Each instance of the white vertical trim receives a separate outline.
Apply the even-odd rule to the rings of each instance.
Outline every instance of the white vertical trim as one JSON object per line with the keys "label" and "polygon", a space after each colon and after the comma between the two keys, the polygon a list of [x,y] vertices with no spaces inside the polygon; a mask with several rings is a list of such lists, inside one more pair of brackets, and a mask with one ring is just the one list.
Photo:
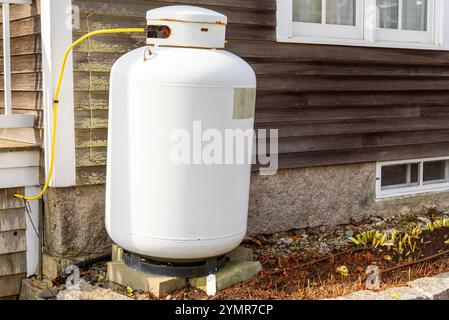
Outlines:
{"label": "white vertical trim", "polygon": [[377,15],[376,12],[377,8],[376,7],[376,0],[365,0],[364,17],[364,38],[368,43],[372,43],[375,42],[376,20]]}
{"label": "white vertical trim", "polygon": [[327,23],[327,2],[326,0],[322,0],[321,11],[321,24],[324,25]]}
{"label": "white vertical trim", "polygon": [[435,7],[436,14],[435,15],[435,22],[436,26],[435,35],[435,41],[437,45],[444,48],[449,49],[449,2],[441,0],[436,0]]}
{"label": "white vertical trim", "polygon": [[403,8],[403,1],[401,0],[399,0],[398,5],[398,30],[402,30],[403,28],[403,13],[404,15]]}
{"label": "white vertical trim", "polygon": [[[45,138],[44,141],[45,153],[46,175],[48,172],[50,161],[51,139],[53,111],[53,96],[63,57],[67,48],[72,42],[72,24],[67,22],[71,20],[71,11],[66,9],[71,7],[71,0],[41,0],[42,65],[43,75],[44,109]],[[56,144],[56,156],[53,176],[50,183],[50,187],[66,187],[76,185],[75,148],[74,111],[73,78],[73,60],[71,55],[68,60],[60,95],[58,113],[58,126]]]}
{"label": "white vertical trim", "polygon": [[424,161],[420,161],[422,162],[419,162],[418,177],[419,186],[422,186],[424,177],[424,164],[423,166]]}
{"label": "white vertical trim", "polygon": [[[37,273],[38,271],[39,255],[40,243],[38,235],[35,231],[39,232],[39,206],[42,201],[32,201],[28,203],[31,210],[26,216],[26,243],[27,251],[26,249],[27,271],[27,278]],[[25,187],[25,195],[32,196],[39,193],[40,189],[37,187]]]}
{"label": "white vertical trim", "polygon": [[4,75],[4,99],[5,115],[12,115],[12,109],[11,86],[11,70],[10,61],[11,57],[10,50],[10,7],[8,2],[2,4],[3,32],[3,53]]}
{"label": "white vertical trim", "polygon": [[292,37],[293,27],[293,4],[292,0],[277,0],[277,39],[287,39]]}

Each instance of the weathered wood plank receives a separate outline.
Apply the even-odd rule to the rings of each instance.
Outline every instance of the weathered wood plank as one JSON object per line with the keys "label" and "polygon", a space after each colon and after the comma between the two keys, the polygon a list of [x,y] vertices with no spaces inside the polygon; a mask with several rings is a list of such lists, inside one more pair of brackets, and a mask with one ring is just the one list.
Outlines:
{"label": "weathered wood plank", "polygon": [[9,189],[0,189],[0,210],[5,209],[24,208],[24,204],[23,200],[14,197],[14,194],[23,194],[24,192],[24,188],[13,188]]}
{"label": "weathered wood plank", "polygon": [[107,153],[106,147],[91,147],[89,148],[76,148],[76,164],[78,168],[80,167],[101,166],[106,165]]}
{"label": "weathered wood plank", "polygon": [[27,273],[26,256],[26,252],[19,252],[15,253],[0,255],[0,277],[5,276]]}
{"label": "weathered wood plank", "polygon": [[[159,2],[163,5],[173,5],[177,4],[192,5],[222,7],[243,8],[261,10],[267,10],[276,11],[276,5],[275,1],[271,0],[162,0],[157,2]],[[106,0],[74,0],[74,4],[79,5],[86,2],[97,2],[104,3]],[[149,4],[148,5],[156,1],[144,0],[132,0],[131,3]],[[119,0],[108,0],[108,2],[115,3],[124,3]],[[219,10],[222,8],[216,8],[213,10]]]}
{"label": "weathered wood plank", "polygon": [[[12,91],[42,91],[42,72],[30,72],[28,73],[20,73],[12,74],[11,78],[12,86]],[[4,86],[3,81],[3,75],[0,75],[0,90],[3,90]]]}
{"label": "weathered wood plank", "polygon": [[408,146],[436,143],[445,143],[449,141],[449,130],[436,130],[429,136],[427,131],[415,131],[385,132],[370,134],[331,135],[327,136],[291,137],[285,138],[281,138],[278,145],[279,153],[285,154],[292,153],[299,153],[323,151],[332,151],[386,147],[403,146],[405,140]]}
{"label": "weathered wood plank", "polygon": [[[429,130],[429,135],[433,132],[430,130],[444,130],[449,129],[449,118],[441,117],[412,117],[403,119],[378,119],[341,121],[337,122],[333,121],[314,121],[304,122],[300,121],[283,123],[258,123],[255,128],[262,129],[279,129],[279,137],[291,137],[340,135],[347,134],[375,133],[386,132],[415,131]],[[407,140],[405,140],[403,145],[407,145]]]}
{"label": "weathered wood plank", "polygon": [[77,185],[89,185],[104,184],[106,181],[106,167],[104,166],[93,166],[91,167],[85,167],[77,168],[77,174],[76,179]]}
{"label": "weathered wood plank", "polygon": [[[167,5],[167,3],[162,1],[130,1],[124,2],[122,1],[114,0],[105,2],[103,1],[74,1],[79,8],[81,13],[92,15],[106,15],[118,17],[136,17],[141,20],[145,20],[147,10]],[[232,24],[236,23],[241,24],[247,24],[271,26],[276,26],[276,18],[272,11],[273,10],[261,10],[257,8],[259,10],[248,10],[248,8],[244,8],[223,6],[219,8],[208,5],[202,5],[202,7],[220,11],[220,12],[228,17],[228,23]],[[180,1],[176,4],[182,4]]]}
{"label": "weathered wood plank", "polygon": [[98,72],[110,72],[113,64],[115,63],[117,59],[124,55],[123,54],[111,53],[101,53],[95,52],[89,53],[77,52],[74,56],[74,71],[89,72],[89,71]]}
{"label": "weathered wood plank", "polygon": [[[12,102],[13,108],[21,109],[26,110],[43,110],[43,95],[41,91],[12,91]],[[0,90],[0,108],[4,108],[4,92]]]}
{"label": "weathered wood plank", "polygon": [[24,274],[19,274],[15,275],[7,276],[0,277],[0,298],[5,297],[13,296],[14,295],[18,295],[20,292],[22,279],[26,278],[26,273],[22,273]]}
{"label": "weathered wood plank", "polygon": [[[34,16],[40,15],[40,0],[34,0],[32,4],[28,4],[12,5],[10,7],[10,20],[12,21],[29,17]],[[2,11],[0,11],[0,21],[3,21]]]}
{"label": "weathered wood plank", "polygon": [[17,230],[13,231],[0,232],[0,255],[5,254],[19,252],[26,251],[26,241],[25,230]]}
{"label": "weathered wood plank", "polygon": [[[98,35],[91,37],[89,41],[84,41],[78,46],[73,50],[76,52],[83,52],[85,53],[90,52],[113,53],[120,53],[124,54],[132,50],[146,45],[146,39],[144,35],[128,34],[115,34],[113,35]],[[78,39],[86,33],[78,32],[74,31],[73,35],[73,39]]]}
{"label": "weathered wood plank", "polygon": [[[391,106],[380,106],[376,108],[368,108],[364,106],[360,107],[356,106],[348,107],[340,106],[342,107],[317,107],[294,109],[281,108],[275,109],[259,109],[256,113],[255,121],[258,123],[271,122],[269,123],[280,122],[278,123],[305,121],[326,121],[357,120],[387,118],[396,118],[419,117],[421,114],[421,108],[418,106],[408,106],[395,105]],[[442,112],[442,108],[438,108],[437,111]],[[428,112],[429,117],[431,114],[431,110],[426,112]],[[431,109],[431,107],[426,108]]]}
{"label": "weathered wood plank", "polygon": [[109,86],[110,72],[74,72],[74,88],[76,92],[81,90],[88,91],[86,90],[93,91],[109,91]]}
{"label": "weathered wood plank", "polygon": [[[10,26],[11,38],[15,38],[20,37],[27,35],[40,34],[40,16],[33,16],[17,20],[11,21]],[[0,27],[0,39],[3,39],[3,31]]]}
{"label": "weathered wood plank", "polygon": [[398,78],[394,79],[383,77],[356,77],[308,76],[305,75],[296,77],[292,76],[285,77],[267,76],[258,76],[258,90],[267,90],[305,92],[335,91],[340,92],[363,91],[436,91],[449,90],[449,78],[416,78]]}
{"label": "weathered wood plank", "polygon": [[[398,49],[378,48],[369,48],[346,46],[333,46],[287,43],[275,43],[268,41],[254,41],[235,40],[227,42],[227,50],[231,51],[244,58],[292,59],[300,61],[337,61],[356,62],[379,63],[414,64],[418,61],[420,65],[441,65],[449,63],[449,53],[443,51]],[[103,40],[99,39],[100,43]]]}
{"label": "weathered wood plank", "polygon": [[[328,105],[366,105],[374,108],[380,105],[384,105],[399,104],[403,105],[418,104],[420,105],[445,104],[449,105],[449,92],[445,91],[436,91],[392,92],[368,92],[326,92],[308,93],[306,94],[307,104],[311,106]],[[284,94],[283,99],[278,103],[288,106],[292,103],[285,97],[289,94]],[[271,95],[268,91],[265,95]]]}
{"label": "weathered wood plank", "polygon": [[265,59],[246,59],[250,64],[258,75],[278,75],[282,76],[307,75],[334,76],[361,76],[378,77],[378,76],[387,77],[449,77],[449,65],[434,66],[430,65],[420,65],[418,60],[416,64],[404,65],[360,62],[360,63],[347,61],[331,62],[322,61],[318,62],[304,61],[277,60]]}
{"label": "weathered wood plank", "polygon": [[[279,156],[279,167],[285,169],[292,168],[318,166],[333,165],[345,163],[355,163],[379,161],[404,160],[410,159],[445,156],[449,153],[449,142],[444,143],[426,144],[421,145],[385,147],[379,148],[374,148],[356,149],[337,151],[326,151],[301,153],[283,154]],[[257,170],[257,166],[253,166],[253,170]]]}
{"label": "weathered wood plank", "polygon": [[79,129],[94,128],[96,129],[101,128],[107,128],[108,122],[108,110],[94,110],[90,111],[86,110],[86,111],[77,110],[75,113],[75,127]]}
{"label": "weathered wood plank", "polygon": [[[25,55],[13,56],[11,59],[11,73],[24,72],[40,72],[42,67],[42,59],[41,54],[28,54],[30,55]],[[3,65],[3,56],[0,59],[0,65]],[[3,74],[3,70],[4,69],[0,70],[0,74]]]}
{"label": "weathered wood plank", "polygon": [[78,148],[105,147],[107,146],[107,129],[103,128],[104,129],[76,129],[76,136],[75,141],[77,149]]}
{"label": "weathered wood plank", "polygon": [[91,110],[104,109],[108,109],[109,97],[109,91],[96,91],[92,92],[78,91],[74,91],[74,98],[75,110]]}
{"label": "weathered wood plank", "polygon": [[264,108],[297,108],[304,107],[308,105],[308,93],[288,92],[262,91],[257,91],[256,104],[256,112]]}
{"label": "weathered wood plank", "polygon": [[[11,40],[11,54],[12,56],[16,55],[33,54],[41,52],[41,40],[39,34],[32,34],[34,35],[29,35],[21,37],[13,38]],[[3,57],[3,44],[4,43],[0,42],[0,57]]]}
{"label": "weathered wood plank", "polygon": [[26,229],[25,208],[17,208],[19,209],[14,209],[0,210],[0,232],[4,232],[9,231]]}
{"label": "weathered wood plank", "polygon": [[449,93],[438,91],[434,92],[430,91],[400,92],[365,92],[309,92],[305,93],[301,92],[275,91],[258,91],[257,96],[257,111],[266,108],[274,110],[281,108],[304,108],[326,106],[360,106],[376,108],[379,106],[402,106],[419,105],[423,106],[442,105],[449,105]]}

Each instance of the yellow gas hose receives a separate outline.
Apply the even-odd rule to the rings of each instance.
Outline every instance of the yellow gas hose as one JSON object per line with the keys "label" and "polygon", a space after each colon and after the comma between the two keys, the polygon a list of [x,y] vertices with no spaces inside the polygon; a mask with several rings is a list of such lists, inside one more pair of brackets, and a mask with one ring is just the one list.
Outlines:
{"label": "yellow gas hose", "polygon": [[23,195],[17,194],[13,195],[18,198],[31,201],[40,199],[46,192],[49,186],[50,181],[53,173],[55,156],[55,152],[57,125],[57,112],[59,101],[58,101],[60,93],[63,77],[65,70],[66,63],[69,55],[73,48],[75,47],[85,40],[95,35],[106,34],[129,33],[142,33],[146,30],[143,28],[123,28],[121,29],[110,29],[94,31],[87,34],[82,37],[76,41],[71,45],[69,47],[65,53],[60,71],[59,77],[56,89],[54,96],[53,107],[53,123],[51,145],[51,150],[50,165],[47,178],[41,192],[37,195],[33,197],[28,197]]}

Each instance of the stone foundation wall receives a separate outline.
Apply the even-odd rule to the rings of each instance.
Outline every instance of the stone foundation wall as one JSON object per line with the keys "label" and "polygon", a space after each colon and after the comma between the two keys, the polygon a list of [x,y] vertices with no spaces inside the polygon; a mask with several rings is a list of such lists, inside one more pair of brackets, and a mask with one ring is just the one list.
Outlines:
{"label": "stone foundation wall", "polygon": [[50,188],[47,194],[47,198],[45,202],[45,215],[44,219],[45,233],[45,252],[54,257],[62,257],[77,260],[85,259],[110,252],[111,242],[106,232],[104,223],[105,203],[105,185],[88,186],[64,188]]}
{"label": "stone foundation wall", "polygon": [[[380,216],[389,216],[423,211],[425,207],[437,207],[444,210],[449,209],[449,192],[434,193],[410,197],[405,197],[376,201],[375,196],[375,163],[358,164],[283,170],[272,176],[262,176],[255,173],[252,175],[248,229],[248,234],[269,233],[322,225],[332,226],[350,223],[351,218],[358,221],[373,215]],[[52,256],[79,259],[110,252],[110,241],[104,227],[104,185],[96,185],[68,188],[50,189],[46,203],[45,225],[46,252]]]}
{"label": "stone foundation wall", "polygon": [[249,233],[270,233],[283,230],[297,229],[322,225],[335,225],[347,223],[350,218],[359,220],[374,213],[373,209],[375,197],[375,164],[357,164],[349,165],[318,167],[298,169],[283,170],[272,176],[261,176],[253,173],[251,184],[249,222]]}
{"label": "stone foundation wall", "polygon": [[374,215],[382,217],[413,214],[424,210],[430,207],[436,207],[442,210],[449,210],[449,192],[431,193],[419,195],[386,199],[376,201],[375,195],[376,167],[376,163],[355,164],[283,170],[272,176],[261,176],[253,173],[251,184],[248,230],[249,234],[270,233],[323,225],[332,226],[350,223],[351,218],[357,222]]}

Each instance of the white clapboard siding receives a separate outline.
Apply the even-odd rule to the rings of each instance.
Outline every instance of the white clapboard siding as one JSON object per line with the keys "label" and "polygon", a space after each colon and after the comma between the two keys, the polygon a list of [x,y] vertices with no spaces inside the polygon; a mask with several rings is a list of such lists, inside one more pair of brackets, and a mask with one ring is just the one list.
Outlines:
{"label": "white clapboard siding", "polygon": [[17,187],[38,185],[39,179],[39,167],[29,167],[27,168],[20,168],[4,169],[0,169],[0,188],[10,188]]}
{"label": "white clapboard siding", "polygon": [[0,188],[9,188],[39,185],[39,151],[35,150],[36,151],[22,151],[0,152]]}
{"label": "white clapboard siding", "polygon": [[11,168],[30,167],[34,167],[39,166],[39,151],[22,151],[4,152],[0,153],[0,168]]}

